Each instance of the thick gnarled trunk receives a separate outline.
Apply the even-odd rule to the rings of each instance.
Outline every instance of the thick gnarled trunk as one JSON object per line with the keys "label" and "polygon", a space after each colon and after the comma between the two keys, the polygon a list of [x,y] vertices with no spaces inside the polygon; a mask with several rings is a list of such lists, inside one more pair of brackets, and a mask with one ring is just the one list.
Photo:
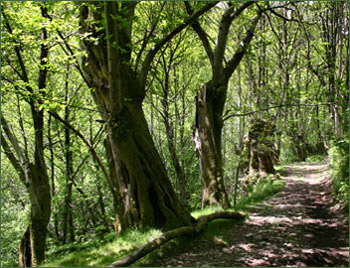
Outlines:
{"label": "thick gnarled trunk", "polygon": [[140,103],[134,103],[125,105],[117,119],[109,126],[111,136],[110,140],[114,157],[118,183],[124,206],[122,220],[127,226],[154,227],[169,229],[180,226],[193,224],[190,214],[181,204],[178,199],[168,178],[165,168],[153,143]]}
{"label": "thick gnarled trunk", "polygon": [[200,91],[198,91],[196,98],[196,120],[194,128],[193,139],[195,143],[201,174],[202,186],[202,208],[208,205],[218,205],[226,208],[230,207],[227,194],[224,183],[221,148],[221,137],[222,123],[221,119],[222,111],[219,106],[222,105],[214,100],[218,100],[217,99],[207,95],[212,89],[207,89],[207,85],[203,85]]}
{"label": "thick gnarled trunk", "polygon": [[[192,218],[189,212],[180,202],[175,193],[168,177],[164,166],[152,140],[142,108],[142,96],[134,93],[139,92],[137,80],[132,71],[126,66],[121,66],[130,74],[121,78],[122,91],[121,110],[116,116],[105,117],[107,122],[108,138],[106,142],[108,160],[110,172],[110,186],[113,196],[116,215],[115,230],[118,233],[132,226],[146,227],[155,227],[169,229],[180,226],[192,224]],[[97,104],[101,107],[110,107],[114,105],[100,93],[101,89],[94,91],[94,98]],[[107,114],[107,108],[103,114]]]}

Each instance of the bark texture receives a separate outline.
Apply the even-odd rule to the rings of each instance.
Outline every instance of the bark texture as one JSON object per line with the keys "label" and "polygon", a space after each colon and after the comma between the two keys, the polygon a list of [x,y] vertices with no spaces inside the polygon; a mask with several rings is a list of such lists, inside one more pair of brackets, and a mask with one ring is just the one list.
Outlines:
{"label": "bark texture", "polygon": [[50,187],[48,182],[48,178],[45,167],[37,164],[32,166],[31,167],[32,179],[29,187],[31,204],[31,219],[29,227],[30,232],[30,236],[31,258],[32,256],[31,266],[38,266],[44,261],[45,255],[47,228],[50,219],[51,209],[51,202]]}
{"label": "bark texture", "polygon": [[207,85],[202,85],[201,90],[197,92],[196,103],[196,119],[193,137],[195,144],[201,173],[202,187],[202,208],[207,205],[214,205],[212,204],[220,205],[226,208],[230,207],[227,194],[224,183],[223,174],[221,148],[221,139],[222,121],[220,117],[221,113],[212,109],[219,106],[213,105],[215,100],[212,96],[206,96],[211,89],[207,90]]}

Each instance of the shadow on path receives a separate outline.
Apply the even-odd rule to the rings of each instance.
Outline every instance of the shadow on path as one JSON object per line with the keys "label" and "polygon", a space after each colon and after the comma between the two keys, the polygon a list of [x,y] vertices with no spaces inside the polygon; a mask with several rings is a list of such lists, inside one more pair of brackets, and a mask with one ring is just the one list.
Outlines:
{"label": "shadow on path", "polygon": [[326,177],[327,163],[308,164],[300,163],[287,167],[285,176],[286,186],[284,190],[272,198],[250,209],[250,218],[241,224],[236,224],[224,235],[220,237],[220,241],[226,241],[221,243],[215,243],[215,241],[202,241],[190,249],[186,248],[178,250],[172,254],[168,254],[147,265],[154,266],[182,266],[186,267],[201,266],[219,266],[240,267],[253,266],[302,267],[306,266],[317,267],[349,267],[349,230],[347,216],[342,215],[336,210],[331,208],[332,204],[330,183]]}

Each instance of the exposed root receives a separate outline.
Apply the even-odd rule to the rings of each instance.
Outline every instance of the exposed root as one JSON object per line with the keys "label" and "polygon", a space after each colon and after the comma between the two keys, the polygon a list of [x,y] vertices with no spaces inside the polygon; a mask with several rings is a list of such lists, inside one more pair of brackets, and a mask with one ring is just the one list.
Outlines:
{"label": "exposed root", "polygon": [[147,243],[120,260],[118,260],[109,265],[108,267],[123,267],[128,266],[135,262],[149,253],[153,251],[172,239],[182,236],[196,235],[202,232],[206,229],[209,222],[216,219],[233,219],[242,220],[246,218],[246,214],[242,212],[220,211],[222,212],[216,212],[199,218],[196,225],[192,226],[186,226],[174,229],[170,231],[166,232],[159,237]]}

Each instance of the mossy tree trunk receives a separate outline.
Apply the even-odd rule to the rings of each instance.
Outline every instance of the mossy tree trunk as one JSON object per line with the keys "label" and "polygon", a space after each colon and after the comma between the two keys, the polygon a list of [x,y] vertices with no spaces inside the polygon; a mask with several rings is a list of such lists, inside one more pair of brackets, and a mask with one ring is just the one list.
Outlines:
{"label": "mossy tree trunk", "polygon": [[165,168],[155,147],[148,129],[146,121],[141,107],[141,103],[124,104],[124,106],[113,125],[110,126],[111,130],[110,142],[114,148],[115,155],[119,160],[117,171],[118,183],[124,206],[124,216],[128,226],[136,225],[141,226],[153,226],[168,229],[173,227],[192,224],[189,212],[182,206],[177,197],[168,178]]}
{"label": "mossy tree trunk", "polygon": [[[194,128],[193,139],[195,143],[201,173],[202,187],[202,207],[207,205],[216,204],[226,208],[230,207],[224,182],[221,139],[223,124],[223,113],[226,100],[228,85],[230,78],[236,69],[244,55],[254,35],[255,28],[261,16],[263,11],[258,11],[258,13],[252,20],[243,39],[241,45],[237,49],[234,55],[226,62],[225,53],[230,27],[234,19],[240,16],[243,11],[253,4],[253,2],[246,2],[237,7],[229,3],[227,8],[221,18],[215,46],[213,49],[209,43],[208,35],[201,26],[198,20],[192,23],[192,27],[199,37],[206,52],[212,68],[212,78],[198,91],[196,99],[196,120]],[[189,2],[185,2],[188,15],[194,13]]]}
{"label": "mossy tree trunk", "polygon": [[276,128],[274,124],[266,120],[259,119],[255,119],[250,122],[249,128],[248,135],[245,141],[245,146],[244,150],[245,154],[245,157],[248,157],[249,169],[249,177],[255,176],[257,175],[262,178],[266,177],[270,174],[275,174],[274,162],[276,162],[278,157],[275,151],[274,141],[276,134],[275,132]]}
{"label": "mossy tree trunk", "polygon": [[[223,176],[223,170],[221,148],[221,134],[223,123],[221,116],[223,114],[219,107],[223,108],[223,105],[218,103],[216,98],[211,94],[216,91],[208,84],[202,86],[201,90],[197,92],[196,101],[196,119],[193,138],[195,143],[201,174],[202,188],[202,207],[215,204],[226,208],[230,207],[227,194],[224,183]],[[223,89],[222,92],[225,93],[227,89]],[[224,101],[225,97],[220,101]]]}
{"label": "mossy tree trunk", "polygon": [[39,266],[43,262],[45,258],[47,227],[50,219],[51,209],[51,201],[50,188],[47,174],[44,162],[43,155],[42,153],[41,157],[40,164],[36,163],[31,167],[32,179],[29,187],[31,204],[31,217],[29,227],[29,232],[31,255],[31,267]]}
{"label": "mossy tree trunk", "polygon": [[[132,67],[131,60],[132,48],[131,43],[132,27],[135,3],[129,2],[95,2],[81,5],[81,34],[89,34],[98,39],[98,43],[86,39],[81,43],[88,56],[84,60],[84,75],[89,86],[93,89],[92,94],[106,122],[108,135],[107,144],[108,158],[111,177],[110,185],[115,201],[117,220],[115,225],[117,233],[133,225],[141,227],[146,226],[168,229],[186,225],[192,225],[192,218],[188,210],[181,204],[174,191],[165,168],[152,140],[142,108],[142,103],[144,99],[147,76],[152,60],[161,47],[174,36],[202,14],[215,5],[215,3],[209,3],[159,41],[146,55],[140,69]],[[104,30],[96,30],[95,25],[105,25]],[[88,20],[92,20],[96,23],[92,26]],[[104,19],[101,14],[105,13]],[[95,7],[90,9],[89,5]]]}

